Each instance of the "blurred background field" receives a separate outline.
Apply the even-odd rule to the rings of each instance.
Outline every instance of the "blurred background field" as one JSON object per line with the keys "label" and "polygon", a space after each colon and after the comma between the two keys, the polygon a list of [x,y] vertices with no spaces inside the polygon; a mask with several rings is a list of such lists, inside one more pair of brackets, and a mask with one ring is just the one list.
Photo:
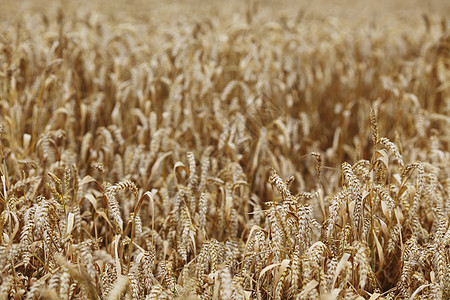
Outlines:
{"label": "blurred background field", "polygon": [[328,1],[324,0],[314,1],[295,1],[287,0],[275,1],[271,0],[257,1],[202,1],[198,0],[178,1],[163,1],[141,0],[121,1],[117,0],[111,1],[96,0],[92,1],[83,0],[79,1],[22,1],[4,0],[0,5],[2,9],[0,13],[1,19],[15,20],[21,15],[28,12],[52,14],[60,7],[69,14],[79,10],[91,11],[123,18],[130,17],[149,21],[153,20],[174,22],[181,17],[219,17],[234,13],[244,15],[249,6],[256,5],[260,13],[269,18],[277,18],[281,14],[294,17],[302,9],[308,16],[363,18],[368,21],[375,20],[389,16],[405,19],[410,18],[415,15],[428,14],[439,15],[444,17],[448,15],[450,8],[448,1],[440,0],[420,1],[416,0],[410,1],[379,1],[375,2],[366,0],[360,1],[349,0],[339,1]]}

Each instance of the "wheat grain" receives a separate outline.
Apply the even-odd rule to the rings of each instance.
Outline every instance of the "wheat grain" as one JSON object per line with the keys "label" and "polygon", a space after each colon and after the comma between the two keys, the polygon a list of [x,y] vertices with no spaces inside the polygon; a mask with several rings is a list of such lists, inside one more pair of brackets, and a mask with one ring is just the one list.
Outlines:
{"label": "wheat grain", "polygon": [[[307,11],[292,1],[284,0],[279,4],[251,1],[244,13],[235,9],[236,2],[199,4],[191,0],[167,6],[153,5],[153,1],[123,4],[113,0],[107,7],[96,1],[66,1],[63,8],[44,0],[45,11],[30,2],[0,4],[0,216],[0,298],[96,299],[101,298],[171,299],[175,298],[226,299],[319,299],[396,298],[445,299],[450,296],[449,141],[448,38],[447,5],[435,0],[433,12],[422,3],[409,4],[398,18],[398,6],[383,0],[359,10],[361,4],[351,0],[351,5],[311,3]],[[142,18],[143,11],[151,11],[151,18]],[[370,18],[376,9],[378,18]]]}

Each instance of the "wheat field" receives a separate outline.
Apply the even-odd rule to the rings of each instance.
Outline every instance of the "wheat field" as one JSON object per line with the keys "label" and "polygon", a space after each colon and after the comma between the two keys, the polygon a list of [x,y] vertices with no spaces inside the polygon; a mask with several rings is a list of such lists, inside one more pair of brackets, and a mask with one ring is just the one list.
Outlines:
{"label": "wheat field", "polygon": [[445,1],[379,1],[376,7],[368,1],[314,2],[285,0],[213,1],[21,1],[3,0],[0,9],[0,299],[450,299],[450,4]]}

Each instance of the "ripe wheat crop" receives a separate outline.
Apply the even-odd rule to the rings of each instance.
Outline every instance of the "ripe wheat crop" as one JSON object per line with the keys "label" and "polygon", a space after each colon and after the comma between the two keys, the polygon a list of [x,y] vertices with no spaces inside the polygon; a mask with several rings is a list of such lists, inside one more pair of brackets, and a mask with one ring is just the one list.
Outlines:
{"label": "ripe wheat crop", "polygon": [[433,299],[450,299],[450,50],[449,5],[444,1],[431,1],[428,8],[412,1],[405,10],[390,11],[391,6],[351,8],[357,1],[346,1],[327,10],[325,1],[310,4],[293,1],[202,2],[194,1],[161,3],[140,1],[111,1],[109,10],[99,2],[46,2],[46,12],[29,0],[20,4],[9,0],[0,5],[0,206],[0,299]]}

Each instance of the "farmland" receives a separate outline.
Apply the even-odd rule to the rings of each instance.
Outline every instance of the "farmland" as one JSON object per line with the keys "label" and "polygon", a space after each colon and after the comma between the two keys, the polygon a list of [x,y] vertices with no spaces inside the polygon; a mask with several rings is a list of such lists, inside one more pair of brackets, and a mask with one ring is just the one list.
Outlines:
{"label": "farmland", "polygon": [[0,5],[0,294],[3,299],[450,299],[450,4],[445,1],[380,1],[377,7],[367,1],[317,2],[287,1],[153,1],[4,1]]}

